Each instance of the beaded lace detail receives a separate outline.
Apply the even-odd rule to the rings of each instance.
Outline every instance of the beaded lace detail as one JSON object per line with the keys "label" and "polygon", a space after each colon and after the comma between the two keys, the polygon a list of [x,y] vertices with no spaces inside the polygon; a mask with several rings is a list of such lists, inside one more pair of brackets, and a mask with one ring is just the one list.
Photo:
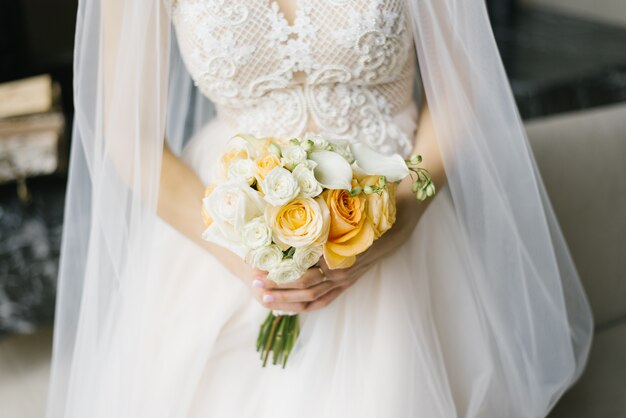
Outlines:
{"label": "beaded lace detail", "polygon": [[330,138],[364,142],[384,152],[410,153],[411,141],[393,121],[392,115],[411,101],[415,70],[415,55],[403,0],[297,0],[295,20],[291,26],[276,3],[270,0],[165,0],[169,5],[182,56],[196,85],[215,104],[220,117],[240,130],[257,135],[299,136],[309,132],[319,132]]}

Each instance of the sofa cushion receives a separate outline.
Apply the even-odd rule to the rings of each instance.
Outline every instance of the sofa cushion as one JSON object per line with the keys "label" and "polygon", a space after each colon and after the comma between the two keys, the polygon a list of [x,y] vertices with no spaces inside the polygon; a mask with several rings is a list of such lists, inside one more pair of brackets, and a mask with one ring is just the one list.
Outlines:
{"label": "sofa cushion", "polygon": [[600,324],[626,316],[626,105],[614,106],[532,121],[526,124],[528,135],[548,192],[591,303],[596,323]]}
{"label": "sofa cushion", "polygon": [[548,417],[553,418],[616,418],[626,416],[626,354],[626,321],[601,329],[597,333],[592,347],[588,365],[580,380],[564,396]]}

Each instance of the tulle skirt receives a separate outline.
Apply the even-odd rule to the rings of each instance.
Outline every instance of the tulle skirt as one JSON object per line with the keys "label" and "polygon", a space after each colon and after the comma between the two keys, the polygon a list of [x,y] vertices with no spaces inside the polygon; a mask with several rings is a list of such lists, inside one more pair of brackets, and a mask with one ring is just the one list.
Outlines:
{"label": "tulle skirt", "polygon": [[[141,309],[133,308],[139,327],[121,324],[116,338],[131,340],[142,347],[130,376],[123,369],[110,373],[111,383],[135,379],[114,395],[115,405],[105,398],[96,409],[112,416],[209,418],[258,417],[362,417],[518,417],[520,413],[509,409],[511,392],[503,396],[501,376],[490,352],[495,348],[469,280],[471,251],[455,215],[450,195],[444,187],[433,200],[406,244],[381,261],[326,308],[301,315],[301,334],[285,370],[276,365],[263,368],[255,346],[258,329],[268,312],[255,301],[250,290],[216,259],[160,220],[155,235],[149,289],[139,288],[124,291],[149,293]],[[217,144],[235,132],[217,118],[204,128],[187,146],[182,157],[208,184],[212,175],[212,164],[221,147]],[[413,106],[395,117],[398,123],[411,135],[415,132],[416,112]],[[122,343],[118,351],[110,356],[124,356]]]}

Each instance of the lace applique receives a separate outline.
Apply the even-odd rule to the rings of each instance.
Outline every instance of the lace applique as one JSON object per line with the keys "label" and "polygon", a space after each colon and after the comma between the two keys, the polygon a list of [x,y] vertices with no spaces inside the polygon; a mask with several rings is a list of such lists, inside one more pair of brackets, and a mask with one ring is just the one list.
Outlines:
{"label": "lace applique", "polygon": [[406,59],[407,55],[405,51],[406,41],[406,26],[402,15],[396,11],[384,9],[385,0],[375,0],[363,13],[352,9],[349,14],[349,19],[345,28],[335,31],[334,35],[338,43],[346,48],[356,50],[359,55],[358,66],[354,69],[355,75],[369,81],[393,79],[402,68],[402,63],[396,61]]}
{"label": "lace applique", "polygon": [[[411,142],[394,122],[393,115],[411,101],[415,68],[412,50],[412,38],[404,17],[404,0],[314,0],[298,1],[294,23],[290,25],[274,0],[163,0],[169,2],[176,1],[176,13],[172,14],[181,53],[196,84],[215,104],[220,117],[238,129],[258,135],[301,136],[308,131],[322,133],[330,138],[364,142],[385,152],[410,152]],[[297,73],[304,73],[304,80],[293,76]]]}
{"label": "lace applique", "polygon": [[314,37],[316,33],[316,29],[313,25],[309,16],[311,8],[309,4],[302,4],[299,10],[292,26],[290,26],[276,2],[272,2],[268,13],[268,17],[271,23],[271,29],[267,36],[267,38],[279,53],[280,57],[283,61],[287,71],[309,73],[320,66],[313,57],[311,51],[311,41]]}
{"label": "lace applique", "polygon": [[206,10],[209,12],[209,15],[215,25],[235,26],[244,23],[248,17],[249,9],[243,4],[238,4],[231,0],[210,0],[205,3]]}
{"label": "lace applique", "polygon": [[385,153],[398,152],[405,154],[410,153],[412,145],[410,140],[404,134],[393,122],[389,104],[383,95],[373,89],[351,84],[334,84],[313,86],[307,90],[307,103],[312,110],[311,114],[322,133],[333,139],[347,140],[351,142],[358,141],[363,142]]}

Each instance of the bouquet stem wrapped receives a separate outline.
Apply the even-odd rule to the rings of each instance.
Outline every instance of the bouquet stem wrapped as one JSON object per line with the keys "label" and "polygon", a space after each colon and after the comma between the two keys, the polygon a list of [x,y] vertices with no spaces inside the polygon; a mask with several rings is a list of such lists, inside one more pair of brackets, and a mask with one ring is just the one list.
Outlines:
{"label": "bouquet stem wrapped", "polygon": [[272,353],[272,364],[282,364],[283,369],[285,367],[289,356],[297,339],[299,332],[299,319],[298,315],[275,315],[271,310],[262,325],[261,325],[256,347],[257,351],[261,353],[262,365],[266,366],[271,351]]}

